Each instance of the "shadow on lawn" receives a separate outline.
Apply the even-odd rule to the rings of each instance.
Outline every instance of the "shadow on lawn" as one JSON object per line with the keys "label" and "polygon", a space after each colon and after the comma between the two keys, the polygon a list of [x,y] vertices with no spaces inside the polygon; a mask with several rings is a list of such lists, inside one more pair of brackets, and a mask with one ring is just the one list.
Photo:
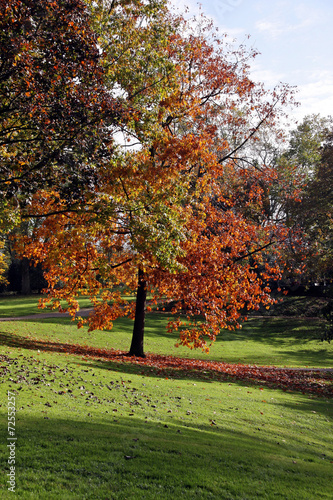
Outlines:
{"label": "shadow on lawn", "polygon": [[[292,351],[284,350],[280,352],[287,358],[302,363],[303,367],[307,365],[307,363],[314,365],[320,366],[323,359],[325,359],[326,367],[330,366],[332,370],[333,362],[333,353],[331,354],[324,348],[316,351],[311,351],[308,349],[303,349],[296,351]],[[280,351],[277,351],[278,355]]]}
{"label": "shadow on lawn", "polygon": [[150,354],[145,359],[139,358],[129,358],[125,352],[101,349],[85,345],[62,343],[32,339],[0,332],[0,342],[4,345],[11,347],[62,353],[93,358],[99,358],[97,365],[100,368],[157,377],[168,377],[184,379],[199,379],[207,382],[231,379],[247,383],[265,385],[291,391],[295,391],[323,396],[333,395],[333,388],[330,382],[332,378],[330,371],[312,371],[285,369],[270,367],[261,367],[237,364],[224,363]]}
{"label": "shadow on lawn", "polygon": [[263,342],[274,346],[283,344],[292,346],[297,345],[301,342],[305,344],[314,340],[320,341],[322,328],[322,322],[318,319],[304,318],[306,319],[274,317],[263,317],[259,318],[253,317],[243,324],[242,330],[238,330],[234,332],[225,332],[224,338],[227,338],[228,341],[239,340],[252,339],[258,342]]}
{"label": "shadow on lawn", "polygon": [[[50,416],[49,420],[27,417],[20,421],[19,432],[19,460],[17,465],[18,487],[21,498],[28,498],[35,493],[37,498],[47,498],[54,490],[64,498],[70,498],[75,491],[75,498],[180,498],[189,499],[234,498],[275,497],[286,498],[287,491],[294,498],[308,498],[315,486],[318,494],[324,498],[330,489],[326,477],[328,466],[317,460],[316,450],[308,449],[306,457],[312,461],[310,479],[307,462],[300,459],[298,465],[293,465],[288,447],[280,446],[279,439],[266,439],[260,432],[260,437],[247,431],[231,430],[207,426],[199,429],[186,427],[182,422],[168,422],[168,427],[162,422],[144,422],[135,418],[121,417],[117,419],[103,415],[103,420],[96,415],[95,422],[75,418],[63,419]],[[301,479],[295,482],[295,471]]]}
{"label": "shadow on lawn", "polygon": [[[282,355],[283,357],[280,363],[283,364],[283,359],[288,360],[288,364],[299,362],[304,366],[322,366],[325,359],[325,366],[333,366],[333,354],[325,348],[329,345],[319,341],[321,324],[316,320],[307,322],[293,318],[269,318],[252,318],[244,324],[241,330],[232,331],[224,330],[216,339],[215,344],[217,348],[220,344],[236,342],[247,342],[252,341],[275,348],[283,347],[283,350],[276,350],[277,356]],[[151,313],[146,316],[145,335],[147,339],[154,341],[160,337],[176,343],[179,337],[177,332],[171,333],[166,331],[166,323],[168,315],[160,313]],[[120,318],[116,320],[117,329],[131,334],[132,320],[125,318]],[[266,354],[262,362],[260,352],[255,352],[255,364],[265,364]],[[312,343],[307,350],[307,343],[315,341],[324,348],[314,351]],[[59,318],[50,318],[39,320],[44,323],[48,322],[54,324],[59,324]],[[220,356],[214,358],[214,346],[212,347],[210,360],[223,361]],[[233,360],[229,355],[230,363],[238,363],[240,355],[235,355]],[[72,324],[71,320],[67,318],[60,318],[64,324]],[[293,350],[292,347],[303,345],[304,349]],[[189,358],[190,354],[181,354],[185,358]]]}
{"label": "shadow on lawn", "polygon": [[[312,320],[311,318],[302,319],[275,317],[250,317],[250,319],[242,324],[242,329],[232,331],[226,330],[222,330],[220,334],[216,339],[216,343],[223,342],[251,340],[275,346],[283,344],[292,346],[297,345],[301,342],[305,344],[314,340],[320,341],[322,329],[322,322],[316,318]],[[176,342],[179,334],[167,332],[166,323],[170,320],[176,319],[169,314],[156,312],[146,314],[145,334],[151,338],[163,337]],[[30,322],[74,324],[71,319],[63,315],[55,317],[44,318],[37,316],[25,319],[26,322]],[[132,330],[133,325],[133,321],[128,318],[119,318],[114,322],[118,329],[126,331]]]}

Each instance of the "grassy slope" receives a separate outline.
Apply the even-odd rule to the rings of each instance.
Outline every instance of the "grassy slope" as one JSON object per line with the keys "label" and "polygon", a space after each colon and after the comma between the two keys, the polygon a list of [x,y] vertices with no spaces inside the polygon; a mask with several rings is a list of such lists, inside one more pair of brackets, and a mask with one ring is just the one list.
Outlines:
{"label": "grassy slope", "polygon": [[[16,391],[17,423],[17,488],[20,498],[61,499],[69,498],[148,499],[200,498],[215,499],[319,499],[332,498],[329,480],[332,464],[332,435],[329,431],[332,417],[332,403],[324,399],[311,398],[305,395],[258,387],[232,380],[219,382],[191,373],[160,378],[159,371],[129,364],[117,364],[53,352],[39,352],[36,345],[27,350],[24,339],[37,338],[124,349],[128,348],[131,324],[124,320],[117,323],[114,331],[90,334],[84,329],[79,331],[66,319],[51,319],[29,322],[5,322],[0,324],[1,342],[0,354],[6,355],[2,362],[0,421],[1,425],[1,444],[6,442],[7,390]],[[332,346],[311,340],[315,332],[311,323],[302,328],[300,323],[256,322],[236,334],[227,334],[212,349],[210,358],[227,361],[262,362],[266,364],[275,359],[283,365],[300,366],[310,364],[327,367],[332,364]],[[183,355],[182,351],[173,347],[175,339],[164,333],[165,315],[151,314],[147,322],[147,350],[168,354]],[[11,493],[6,490],[6,461],[1,461],[0,498],[12,498]],[[204,357],[202,353],[186,352],[194,357]],[[8,456],[4,444],[2,456]],[[300,345],[299,336],[306,339]]]}
{"label": "grassy slope", "polygon": [[[177,335],[167,334],[165,327],[168,315],[160,313],[147,314],[145,348],[147,352],[172,354],[178,356],[209,359],[235,363],[282,366],[333,367],[333,345],[326,342],[320,342],[323,326],[320,320],[289,318],[271,318],[251,319],[243,325],[243,329],[232,332],[224,331],[213,346],[208,357],[200,351],[190,351],[186,348],[174,348]],[[131,321],[127,319],[118,320],[113,332],[94,332],[89,335],[85,329],[77,330],[70,321],[64,318],[42,320],[26,322],[24,326],[16,323],[0,323],[0,338],[4,344],[8,335],[16,332],[25,336],[34,337],[37,331],[39,338],[52,339],[57,338],[61,342],[84,343],[106,348],[116,348],[125,350],[129,348],[132,325]],[[14,297],[0,297],[0,317],[21,316],[46,311],[37,309],[38,296],[28,297]],[[82,307],[88,306],[88,299],[83,297],[80,301]],[[58,328],[59,323],[62,327]]]}
{"label": "grassy slope", "polygon": [[[251,319],[244,325],[242,329],[234,332],[223,331],[207,356],[200,351],[192,351],[186,348],[176,348],[177,335],[166,333],[167,315],[155,313],[147,314],[145,347],[146,351],[161,354],[168,354],[176,356],[198,358],[235,363],[299,367],[333,367],[333,343],[319,342],[320,330],[320,324],[315,321],[306,321],[291,319]],[[100,348],[114,348],[124,350],[129,349],[132,328],[133,324],[131,320],[125,319],[118,320],[111,332],[103,332],[97,331],[89,334],[85,328],[78,330],[70,320],[65,318],[50,318],[21,322],[0,322],[0,342],[4,344],[12,342],[12,334],[32,338],[55,340],[60,342],[84,344],[96,346]]]}

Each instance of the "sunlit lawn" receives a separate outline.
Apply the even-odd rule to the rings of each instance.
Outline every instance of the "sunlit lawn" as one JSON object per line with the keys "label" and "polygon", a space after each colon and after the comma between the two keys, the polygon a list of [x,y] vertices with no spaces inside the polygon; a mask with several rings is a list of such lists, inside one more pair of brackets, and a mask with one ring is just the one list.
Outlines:
{"label": "sunlit lawn", "polygon": [[[25,296],[14,295],[9,297],[7,296],[0,297],[0,318],[12,317],[16,317],[28,315],[33,314],[41,314],[47,312],[51,312],[46,309],[42,309],[38,308],[39,299],[43,297],[40,295],[34,295],[25,297]],[[82,297],[80,300],[80,307],[89,307],[90,305],[89,299],[86,297]],[[65,303],[62,304],[65,306]]]}
{"label": "sunlit lawn", "polygon": [[[209,355],[183,347],[176,348],[177,335],[166,333],[166,326],[168,315],[160,313],[147,314],[146,328],[145,350],[149,352],[186,357],[200,358],[234,363],[300,367],[333,367],[333,344],[319,341],[321,324],[314,321],[310,322],[302,320],[268,318],[270,319],[251,319],[241,329],[234,332],[223,331],[211,348]],[[58,340],[67,343],[80,343],[107,349],[112,348],[123,350],[129,350],[133,322],[127,318],[116,320],[113,331],[96,331],[88,334],[86,327],[78,330],[75,324],[66,318],[50,318],[20,322],[0,322],[0,331],[4,335],[15,333],[19,335],[44,339]]]}
{"label": "sunlit lawn", "polygon": [[[0,296],[0,318],[14,317],[18,317],[23,316],[34,314],[42,314],[52,312],[48,308],[42,309],[38,307],[39,301],[44,296],[35,294],[37,295],[25,296],[16,295],[8,296]],[[92,307],[89,297],[83,296],[78,299],[81,308],[87,308]],[[130,295],[125,298],[130,301],[136,300],[135,299],[134,295]],[[62,306],[66,307],[66,301],[61,301]]]}

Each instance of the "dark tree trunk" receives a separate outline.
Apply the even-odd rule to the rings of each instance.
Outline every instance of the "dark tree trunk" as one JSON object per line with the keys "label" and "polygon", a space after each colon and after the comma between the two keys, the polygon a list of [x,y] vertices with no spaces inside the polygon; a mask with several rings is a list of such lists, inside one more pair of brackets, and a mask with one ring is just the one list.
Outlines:
{"label": "dark tree trunk", "polygon": [[144,336],[144,326],[145,318],[146,300],[147,290],[146,283],[143,270],[139,267],[138,276],[138,284],[136,300],[136,308],[135,317],[132,340],[130,350],[128,354],[131,356],[146,357],[143,350]]}
{"label": "dark tree trunk", "polygon": [[27,295],[31,294],[30,275],[30,270],[29,259],[27,258],[23,258],[21,262],[21,294],[23,295]]}

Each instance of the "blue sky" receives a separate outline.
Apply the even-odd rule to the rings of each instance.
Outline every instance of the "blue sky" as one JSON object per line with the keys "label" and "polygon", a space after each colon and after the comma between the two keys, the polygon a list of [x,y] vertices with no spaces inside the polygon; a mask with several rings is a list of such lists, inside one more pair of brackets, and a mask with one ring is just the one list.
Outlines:
{"label": "blue sky", "polygon": [[[272,88],[280,82],[296,85],[298,89],[297,99],[302,105],[293,110],[290,115],[300,122],[305,115],[319,113],[323,116],[333,115],[333,0],[209,0],[201,3],[203,12],[212,18],[221,31],[228,34],[239,42],[255,48],[260,52],[252,65],[252,76],[254,80],[263,82],[268,88]],[[196,0],[173,0],[170,2],[182,10],[188,5],[191,14],[198,12],[198,4]],[[250,39],[246,41],[246,35],[251,35]]]}

